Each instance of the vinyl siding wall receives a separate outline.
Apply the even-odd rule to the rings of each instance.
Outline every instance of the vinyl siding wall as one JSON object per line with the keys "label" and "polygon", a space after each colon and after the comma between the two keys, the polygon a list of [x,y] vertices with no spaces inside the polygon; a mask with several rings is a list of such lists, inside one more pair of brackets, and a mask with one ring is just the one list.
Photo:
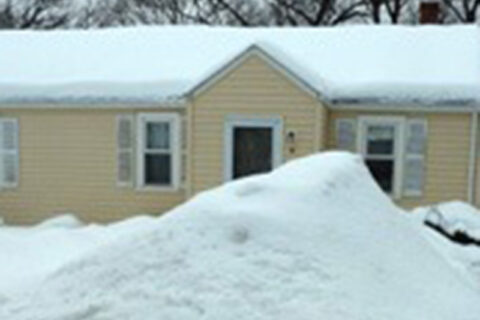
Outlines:
{"label": "vinyl siding wall", "polygon": [[284,162],[294,158],[304,156],[323,148],[325,142],[324,137],[321,133],[325,131],[326,117],[325,108],[313,97],[284,75],[257,56],[251,56],[237,68],[229,72],[217,83],[196,98],[191,109],[192,115],[192,143],[191,162],[192,168],[191,185],[193,194],[224,183],[224,127],[226,118],[233,115],[249,117],[281,117],[283,121],[283,138],[288,131],[294,131],[296,135],[295,153],[290,153],[288,146],[284,143],[283,157]]}
{"label": "vinyl siding wall", "polygon": [[421,114],[415,113],[358,112],[346,111],[329,111],[329,120],[328,148],[336,149],[336,140],[335,123],[338,118],[353,118],[366,115],[382,115],[389,116],[396,115],[415,118],[423,118],[427,120],[428,133],[427,142],[425,186],[423,197],[404,197],[398,200],[398,204],[406,208],[412,208],[417,206],[452,200],[461,200],[466,201],[468,197],[468,178],[470,138],[471,114],[427,113]]}
{"label": "vinyl siding wall", "polygon": [[[2,109],[0,116],[17,118],[19,122],[20,164],[19,188],[0,190],[0,215],[9,223],[34,223],[59,213],[75,213],[81,219],[100,222],[120,219],[133,214],[147,213],[154,214],[162,213],[185,200],[184,186],[180,191],[138,191],[133,188],[120,188],[116,186],[116,115],[120,113],[133,113],[133,111],[125,110],[8,110]],[[144,112],[155,112],[149,109]]]}
{"label": "vinyl siding wall", "polygon": [[[468,178],[471,114],[435,113],[416,114],[406,113],[336,111],[327,110],[317,99],[301,88],[284,74],[258,56],[251,56],[236,68],[227,72],[219,81],[194,98],[187,109],[124,110],[118,109],[0,109],[0,117],[13,117],[19,119],[20,173],[18,188],[0,191],[0,215],[9,223],[34,223],[60,213],[74,213],[84,220],[100,222],[116,220],[140,213],[160,214],[181,203],[198,192],[220,185],[224,180],[224,131],[226,118],[230,116],[257,117],[280,117],[283,121],[283,138],[289,130],[296,133],[295,152],[291,153],[288,144],[284,143],[283,162],[322,150],[336,149],[336,120],[342,117],[355,118],[360,115],[399,115],[427,119],[428,129],[425,188],[423,196],[399,199],[398,203],[406,208],[455,199],[466,200],[468,195]],[[116,186],[116,116],[121,113],[136,113],[140,112],[179,112],[182,116],[182,185],[179,191],[140,191],[133,188],[121,188]],[[480,199],[480,188],[477,187],[477,199]],[[480,186],[480,178],[477,173],[477,186]]]}

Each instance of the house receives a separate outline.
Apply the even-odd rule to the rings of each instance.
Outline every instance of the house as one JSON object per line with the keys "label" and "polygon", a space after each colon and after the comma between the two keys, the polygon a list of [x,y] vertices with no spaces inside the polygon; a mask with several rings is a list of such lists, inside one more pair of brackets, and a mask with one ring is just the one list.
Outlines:
{"label": "house", "polygon": [[270,170],[292,159],[325,150],[340,149],[361,153],[378,183],[398,204],[407,208],[455,199],[480,204],[478,105],[480,90],[480,32],[476,26],[363,27],[247,29],[195,27],[150,27],[85,31],[0,31],[0,216],[10,223],[33,223],[59,213],[72,212],[87,221],[110,221],[141,213],[160,214],[202,191],[239,177]]}

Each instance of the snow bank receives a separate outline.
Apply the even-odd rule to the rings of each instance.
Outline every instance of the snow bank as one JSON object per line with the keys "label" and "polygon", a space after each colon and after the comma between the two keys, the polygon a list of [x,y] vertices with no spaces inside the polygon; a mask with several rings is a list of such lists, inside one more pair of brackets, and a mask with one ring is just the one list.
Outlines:
{"label": "snow bank", "polygon": [[124,221],[106,226],[92,225],[84,225],[75,217],[71,215],[64,215],[46,221],[34,227],[24,227],[4,225],[0,227],[0,276],[0,304],[8,299],[17,299],[44,281],[46,277],[73,259],[79,259],[82,255],[91,250],[97,250],[102,246],[124,235],[136,231],[135,226],[148,224],[154,219],[150,217],[139,217],[129,220],[126,228]]}
{"label": "snow bank", "polygon": [[445,203],[430,207],[419,208],[412,212],[425,221],[428,221],[442,228],[444,231],[453,236],[458,232],[462,232],[475,239],[480,241],[480,211],[476,208],[467,203],[459,201],[454,201]]}
{"label": "snow bank", "polygon": [[100,227],[91,226],[79,229],[51,228],[34,228],[28,229],[3,226],[0,230],[0,271],[0,296],[12,296],[36,286],[43,281],[44,277],[63,265],[68,261],[82,255],[83,252],[90,249],[97,248],[104,238],[103,232]]}
{"label": "snow bank", "polygon": [[77,217],[72,214],[63,214],[44,221],[36,226],[36,228],[69,228],[73,229],[74,228],[78,228],[84,225],[82,221],[80,221]]}
{"label": "snow bank", "polygon": [[[415,209],[410,217],[417,223],[423,225],[427,222],[439,227],[447,234],[453,237],[459,232],[463,233],[474,240],[480,241],[480,211],[476,208],[467,203],[459,201],[454,201],[443,203],[430,207],[424,207]],[[450,263],[467,277],[472,277],[477,286],[480,292],[480,246],[472,244],[464,244],[452,241],[445,236],[434,230],[425,226],[422,230],[423,235],[450,261]]]}
{"label": "snow bank", "polygon": [[35,101],[80,100],[85,101],[148,100],[177,100],[229,61],[253,45],[259,46],[290,69],[323,95],[331,99],[355,99],[410,100],[427,102],[477,99],[480,91],[480,54],[479,29],[474,26],[424,26],[420,27],[392,26],[353,26],[330,28],[237,28],[194,26],[180,27],[145,27],[71,31],[1,31],[0,37],[0,99],[6,101]]}
{"label": "snow bank", "polygon": [[470,278],[476,286],[480,293],[480,246],[468,245],[462,245],[451,241],[430,228],[424,228],[423,233],[426,239],[434,245],[438,251],[442,253],[444,256],[452,265],[455,268],[464,275],[464,277]]}
{"label": "snow bank", "polygon": [[122,230],[130,232],[64,266],[52,275],[27,298],[0,305],[0,318],[12,320],[29,319],[43,320],[118,319],[257,319],[296,320],[327,319],[331,320],[372,319],[408,320],[412,319],[459,320],[476,320],[480,311],[479,296],[468,281],[453,269],[421,235],[419,231],[381,191],[373,181],[360,158],[344,153],[328,153],[290,162],[270,174],[240,180],[202,194],[157,220],[131,220],[122,223]]}

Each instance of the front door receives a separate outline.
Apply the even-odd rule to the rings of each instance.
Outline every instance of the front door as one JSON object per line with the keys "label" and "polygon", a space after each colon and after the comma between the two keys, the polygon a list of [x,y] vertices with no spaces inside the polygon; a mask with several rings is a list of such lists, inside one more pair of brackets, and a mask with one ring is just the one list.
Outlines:
{"label": "front door", "polygon": [[267,172],[272,170],[280,163],[281,153],[281,144],[280,127],[281,121],[278,119],[247,119],[241,120],[238,119],[227,122],[226,141],[226,180],[236,179],[254,174]]}
{"label": "front door", "polygon": [[233,129],[233,163],[232,174],[234,179],[253,174],[267,172],[273,169],[272,152],[273,154],[272,145],[273,128],[267,127],[244,127],[238,126]]}

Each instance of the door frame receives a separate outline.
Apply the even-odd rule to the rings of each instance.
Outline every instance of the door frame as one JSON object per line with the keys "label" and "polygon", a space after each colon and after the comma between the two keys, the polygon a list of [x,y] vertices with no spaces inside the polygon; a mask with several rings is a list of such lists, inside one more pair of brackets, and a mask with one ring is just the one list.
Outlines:
{"label": "door frame", "polygon": [[281,117],[277,116],[270,116],[266,117],[256,116],[247,116],[231,115],[226,117],[224,128],[224,181],[231,181],[233,178],[233,161],[234,139],[233,135],[234,129],[238,127],[249,128],[263,128],[267,127],[272,129],[272,169],[278,167],[283,161],[283,121]]}

